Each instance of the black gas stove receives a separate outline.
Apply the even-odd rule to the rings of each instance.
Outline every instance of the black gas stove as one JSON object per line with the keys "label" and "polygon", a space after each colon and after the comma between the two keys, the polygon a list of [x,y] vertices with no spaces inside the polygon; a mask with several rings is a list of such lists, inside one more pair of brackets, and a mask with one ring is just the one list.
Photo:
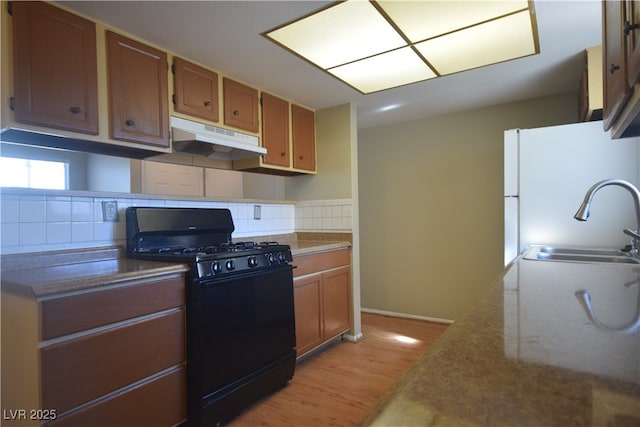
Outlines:
{"label": "black gas stove", "polygon": [[296,357],[295,320],[293,295],[292,258],[290,247],[276,242],[233,242],[231,236],[235,228],[230,211],[226,209],[131,207],[126,210],[127,256],[158,261],[187,263],[191,267],[186,279],[187,349],[187,426],[214,426],[227,421],[235,416],[251,403],[286,384],[294,374]]}
{"label": "black gas stove", "polygon": [[292,262],[290,246],[268,241],[259,242],[249,241],[233,242],[231,237],[234,227],[230,211],[226,209],[172,208],[128,208],[126,212],[127,222],[127,253],[129,257],[189,263],[193,265],[192,276],[197,281],[255,270],[268,269]]}

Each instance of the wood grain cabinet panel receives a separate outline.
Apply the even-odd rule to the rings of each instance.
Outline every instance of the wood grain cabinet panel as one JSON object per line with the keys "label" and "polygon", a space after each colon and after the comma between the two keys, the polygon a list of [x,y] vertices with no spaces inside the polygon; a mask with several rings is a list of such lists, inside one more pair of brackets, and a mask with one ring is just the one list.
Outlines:
{"label": "wood grain cabinet panel", "polygon": [[349,248],[312,254],[294,256],[293,263],[296,267],[294,271],[294,297],[296,321],[296,339],[297,357],[302,356],[350,329],[350,289],[351,285],[350,252]]}
{"label": "wood grain cabinet panel", "polygon": [[296,348],[298,356],[306,353],[323,343],[322,304],[322,291],[321,287],[322,281],[321,273],[304,278],[296,280],[294,284],[295,317],[296,327]]}
{"label": "wood grain cabinet panel", "polygon": [[123,287],[108,288],[97,291],[44,300],[41,304],[42,330],[42,339],[45,340],[74,333],[93,328],[168,309],[177,305],[185,305],[184,282],[181,277]]}
{"label": "wood grain cabinet panel", "polygon": [[342,249],[338,250],[334,250],[304,255],[295,256],[293,263],[296,267],[293,271],[294,277],[297,277],[346,265],[350,265],[350,249]]}
{"label": "wood grain cabinet panel", "polygon": [[630,92],[630,88],[627,79],[627,74],[625,47],[625,42],[622,27],[624,19],[624,3],[617,1],[607,1],[603,3],[603,21],[605,24],[603,32],[604,44],[603,58],[604,64],[604,91],[603,108],[604,126],[605,130],[609,130],[621,111]]}
{"label": "wood grain cabinet panel", "polygon": [[289,121],[289,102],[264,92],[262,94],[262,139],[263,147],[267,149],[267,153],[264,157],[264,163],[278,166],[289,167],[291,162],[290,156]]}
{"label": "wood grain cabinet panel", "polygon": [[175,56],[173,65],[174,79],[174,107],[175,111],[211,121],[215,122],[219,121],[218,93],[218,74],[212,71],[199,66],[181,58]]}
{"label": "wood grain cabinet panel", "polygon": [[315,125],[315,112],[294,104],[291,108],[292,112],[292,132],[293,154],[293,168],[313,171],[316,169]]}
{"label": "wood grain cabinet panel", "polygon": [[611,138],[626,138],[640,135],[640,2],[636,0],[627,0],[623,1],[602,1],[603,25],[603,75],[604,85],[603,112],[604,130],[611,130]]}
{"label": "wood grain cabinet panel", "polygon": [[166,314],[62,342],[45,346],[41,350],[43,408],[55,408],[60,413],[114,391],[158,372],[185,361],[185,348],[181,344],[185,339],[185,329],[184,310],[180,309]]}
{"label": "wood grain cabinet panel", "polygon": [[225,77],[223,78],[224,120],[224,124],[255,133],[259,132],[259,120],[258,116],[259,102],[258,91],[255,89]]}
{"label": "wood grain cabinet panel", "polygon": [[96,427],[131,426],[174,426],[186,419],[186,402],[182,391],[186,389],[186,367],[180,366],[149,381],[133,387],[125,393],[121,393],[62,416],[46,424],[47,426],[64,427],[90,426]]}
{"label": "wood grain cabinet panel", "polygon": [[325,337],[330,338],[334,337],[344,332],[350,328],[350,267],[346,266],[324,273],[323,276],[323,294],[322,298],[323,302],[323,319],[324,333]]}
{"label": "wood grain cabinet panel", "polygon": [[169,146],[168,87],[168,65],[166,53],[107,30],[106,34],[107,44],[108,83],[110,114],[110,138],[118,140],[146,144],[164,148]]}
{"label": "wood grain cabinet panel", "polygon": [[13,1],[12,6],[14,47],[15,121],[89,134],[98,134],[97,69],[96,28],[94,23],[53,6],[46,2],[31,2]]}

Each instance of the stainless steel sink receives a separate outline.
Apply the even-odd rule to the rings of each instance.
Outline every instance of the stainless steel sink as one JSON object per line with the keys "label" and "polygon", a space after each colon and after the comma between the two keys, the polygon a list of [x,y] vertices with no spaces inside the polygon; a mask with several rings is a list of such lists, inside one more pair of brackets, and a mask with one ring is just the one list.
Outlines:
{"label": "stainless steel sink", "polygon": [[542,246],[535,245],[530,247],[523,257],[524,259],[537,260],[576,262],[612,263],[631,264],[640,264],[640,257],[634,256],[627,252],[615,249],[597,248],[580,248],[564,247]]}

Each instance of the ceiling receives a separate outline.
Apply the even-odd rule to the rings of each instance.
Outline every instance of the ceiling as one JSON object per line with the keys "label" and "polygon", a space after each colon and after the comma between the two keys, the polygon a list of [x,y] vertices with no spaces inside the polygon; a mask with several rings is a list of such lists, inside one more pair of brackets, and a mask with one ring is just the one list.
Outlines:
{"label": "ceiling", "polygon": [[59,3],[122,30],[251,85],[315,109],[323,108],[351,102],[357,107],[359,129],[429,117],[471,109],[551,95],[569,93],[577,95],[581,68],[581,55],[585,48],[601,44],[601,4],[599,0],[535,1],[541,54],[366,95],[362,94],[310,64],[268,41],[260,34],[332,3],[323,1],[72,1]]}

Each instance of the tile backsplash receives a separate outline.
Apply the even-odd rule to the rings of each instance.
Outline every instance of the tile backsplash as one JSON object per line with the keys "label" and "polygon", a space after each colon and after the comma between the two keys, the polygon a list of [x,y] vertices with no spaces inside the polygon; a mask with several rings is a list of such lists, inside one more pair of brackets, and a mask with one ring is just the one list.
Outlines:
{"label": "tile backsplash", "polygon": [[[118,245],[125,245],[125,225],[124,210],[130,206],[229,208],[235,224],[234,239],[253,236],[286,234],[298,231],[329,232],[352,232],[352,204],[350,199],[307,201],[294,203],[237,202],[188,200],[133,197],[96,197],[93,193],[44,191],[25,190],[0,193],[0,253],[14,253]],[[116,222],[103,221],[102,202],[106,200],[117,202],[119,218]],[[260,219],[254,219],[254,209],[256,205],[260,205]]]}

